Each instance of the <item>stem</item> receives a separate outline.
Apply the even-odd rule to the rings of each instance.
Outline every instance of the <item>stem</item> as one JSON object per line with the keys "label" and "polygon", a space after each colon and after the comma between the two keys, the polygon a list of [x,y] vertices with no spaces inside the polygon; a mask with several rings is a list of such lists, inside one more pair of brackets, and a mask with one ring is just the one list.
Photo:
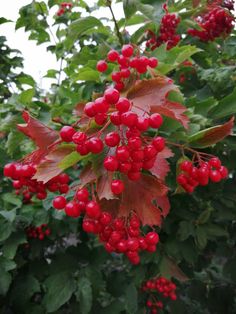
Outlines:
{"label": "stem", "polygon": [[111,6],[111,1],[109,0],[107,1],[108,7],[110,10],[113,20],[113,21],[115,25],[116,33],[121,46],[123,46],[124,43],[123,40],[122,36],[120,32],[119,27],[116,20],[114,13]]}

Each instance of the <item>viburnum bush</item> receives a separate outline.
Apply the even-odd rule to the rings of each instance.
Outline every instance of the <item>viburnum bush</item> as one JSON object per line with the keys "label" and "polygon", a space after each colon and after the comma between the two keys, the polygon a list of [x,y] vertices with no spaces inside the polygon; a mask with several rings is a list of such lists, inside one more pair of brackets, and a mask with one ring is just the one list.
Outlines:
{"label": "viburnum bush", "polygon": [[[236,309],[234,294],[235,288],[235,204],[235,165],[236,151],[234,129],[234,116],[236,112],[235,65],[236,59],[233,6],[233,1],[126,1],[121,2],[105,1],[94,2],[49,0],[45,1],[34,1],[20,9],[15,29],[24,28],[30,39],[47,45],[47,50],[54,54],[59,63],[59,70],[49,69],[44,78],[52,79],[51,90],[42,91],[32,77],[20,71],[22,60],[18,51],[9,49],[4,38],[0,39],[2,58],[0,89],[1,93],[1,115],[0,138],[1,142],[2,192],[0,218],[0,302],[4,313],[160,313],[234,313]],[[0,23],[8,22],[5,18],[1,18]]]}

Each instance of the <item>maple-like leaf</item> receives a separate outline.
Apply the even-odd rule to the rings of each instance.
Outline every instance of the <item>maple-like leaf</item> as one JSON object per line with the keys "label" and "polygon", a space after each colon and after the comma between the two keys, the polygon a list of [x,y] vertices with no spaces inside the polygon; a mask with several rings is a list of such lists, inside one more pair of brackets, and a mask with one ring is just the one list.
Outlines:
{"label": "maple-like leaf", "polygon": [[169,164],[166,159],[174,156],[173,152],[167,147],[165,147],[164,150],[159,153],[158,154],[155,161],[154,166],[149,170],[153,175],[162,180],[164,180],[166,176],[170,170]]}
{"label": "maple-like leaf", "polygon": [[97,194],[99,199],[103,199],[104,198],[108,200],[118,198],[112,193],[111,188],[111,183],[113,178],[113,174],[111,172],[107,172],[107,170],[103,175],[98,178],[97,183]]}
{"label": "maple-like leaf", "polygon": [[46,159],[38,165],[36,174],[34,175],[33,179],[35,179],[44,183],[46,183],[53,178],[61,173],[64,169],[60,166],[60,162],[67,156],[72,152],[74,151],[74,146],[72,145],[63,145],[53,149],[44,159]]}
{"label": "maple-like leaf", "polygon": [[[103,199],[101,202],[101,207],[105,210],[112,212],[114,216],[121,216],[128,217],[132,211],[136,212],[143,225],[147,225],[151,226],[156,225],[160,226],[162,221],[162,217],[164,217],[168,214],[169,208],[167,197],[168,188],[164,184],[162,181],[152,176],[143,174],[140,180],[135,182],[129,180],[123,177],[123,181],[125,185],[125,189],[120,199],[107,200]],[[162,210],[158,207],[163,206]],[[157,203],[159,198],[160,203],[161,204]]]}
{"label": "maple-like leaf", "polygon": [[27,136],[30,137],[37,146],[42,149],[46,149],[60,138],[58,132],[48,127],[38,120],[34,118],[26,111],[24,111],[22,115],[22,116],[26,123],[24,124],[18,124],[17,126],[19,130]]}
{"label": "maple-like leaf", "polygon": [[165,277],[171,279],[169,278],[173,277],[177,279],[181,282],[184,282],[189,280],[189,279],[183,272],[179,267],[175,261],[173,259],[166,255],[163,255],[159,267],[160,267],[160,271],[161,275]]}
{"label": "maple-like leaf", "polygon": [[190,146],[198,148],[203,148],[211,146],[222,140],[226,137],[231,134],[233,129],[234,123],[234,117],[232,117],[229,121],[222,125],[218,125],[198,132],[189,137],[188,141],[189,141]]}
{"label": "maple-like leaf", "polygon": [[172,81],[166,77],[160,76],[152,79],[139,81],[136,85],[127,92],[127,97],[133,104],[132,110],[138,114],[143,116],[144,114],[153,113],[159,113],[170,118],[174,119],[178,121],[186,128],[188,127],[189,118],[183,113],[187,110],[186,107],[179,103],[168,100],[168,95],[171,91],[180,92],[176,85],[174,85]]}
{"label": "maple-like leaf", "polygon": [[92,182],[95,182],[97,178],[97,176],[93,168],[91,163],[90,163],[84,167],[79,176],[80,182],[80,186],[83,187]]}

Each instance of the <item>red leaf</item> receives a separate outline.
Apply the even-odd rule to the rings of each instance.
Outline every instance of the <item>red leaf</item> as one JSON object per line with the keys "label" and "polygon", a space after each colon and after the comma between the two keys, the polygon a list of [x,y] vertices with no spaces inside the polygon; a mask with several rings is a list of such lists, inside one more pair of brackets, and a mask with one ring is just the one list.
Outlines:
{"label": "red leaf", "polygon": [[[160,226],[162,221],[162,217],[165,217],[169,209],[168,206],[167,196],[168,188],[161,181],[154,177],[149,175],[143,175],[139,181],[133,182],[127,179],[123,179],[125,186],[125,190],[122,195],[120,200],[102,200],[101,205],[104,210],[108,210],[112,212],[116,216],[123,216],[128,217],[132,211],[135,211],[140,219],[144,225],[156,225]],[[163,206],[162,210],[159,208],[158,197],[160,201],[160,205]]]}
{"label": "red leaf", "polygon": [[26,124],[18,124],[17,126],[19,130],[32,139],[37,146],[42,149],[46,149],[52,144],[59,139],[59,137],[58,132],[48,127],[38,120],[29,115],[28,111],[24,111],[22,115],[24,120],[25,120]]}
{"label": "red leaf", "polygon": [[211,146],[222,140],[226,137],[231,134],[233,129],[234,123],[234,117],[232,117],[228,122],[222,125],[218,125],[198,132],[189,137],[189,142],[192,147],[202,148]]}
{"label": "red leaf", "polygon": [[82,187],[88,184],[89,183],[96,181],[97,177],[97,176],[92,167],[92,164],[88,164],[81,172],[79,176],[80,182],[81,187]]}
{"label": "red leaf", "polygon": [[176,120],[180,122],[185,128],[188,128],[188,124],[189,118],[183,113],[187,110],[183,105],[178,103],[169,101],[167,97],[170,91],[179,91],[176,85],[166,77],[160,76],[153,79],[143,80],[139,82],[132,88],[128,91],[127,96],[133,103],[133,111],[136,111],[139,115],[143,115],[144,112],[149,113],[159,113]]}
{"label": "red leaf", "polygon": [[104,198],[108,200],[118,198],[112,193],[111,188],[111,184],[113,176],[113,174],[109,172],[106,171],[102,176],[100,176],[97,182],[97,192],[99,200]]}
{"label": "red leaf", "polygon": [[34,175],[33,179],[35,179],[44,183],[46,183],[54,177],[60,174],[60,173],[64,170],[59,167],[59,164],[61,161],[63,159],[69,154],[74,151],[74,147],[67,145],[67,147],[66,145],[59,147],[55,148],[45,157],[46,161],[44,161],[40,164],[38,165],[36,174]]}
{"label": "red leaf", "polygon": [[165,147],[163,151],[159,153],[158,154],[155,162],[153,168],[150,169],[150,171],[153,175],[162,180],[164,180],[167,174],[170,170],[169,164],[166,160],[167,158],[172,157],[174,156],[173,152],[167,147]]}
{"label": "red leaf", "polygon": [[182,282],[188,281],[189,279],[183,272],[179,267],[175,261],[171,258],[167,256],[163,256],[160,263],[159,268],[160,266],[160,272],[162,276],[171,279],[169,278],[173,277],[177,279]]}

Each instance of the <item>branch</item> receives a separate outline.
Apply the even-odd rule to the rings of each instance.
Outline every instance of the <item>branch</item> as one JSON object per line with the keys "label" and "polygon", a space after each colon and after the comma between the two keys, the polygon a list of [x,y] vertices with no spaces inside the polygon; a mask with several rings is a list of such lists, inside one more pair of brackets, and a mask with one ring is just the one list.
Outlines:
{"label": "branch", "polygon": [[111,6],[111,1],[108,0],[107,3],[109,8],[112,15],[113,20],[115,25],[116,33],[119,40],[121,46],[123,46],[124,43],[123,40],[122,36],[120,32],[119,27],[116,20],[114,13]]}

